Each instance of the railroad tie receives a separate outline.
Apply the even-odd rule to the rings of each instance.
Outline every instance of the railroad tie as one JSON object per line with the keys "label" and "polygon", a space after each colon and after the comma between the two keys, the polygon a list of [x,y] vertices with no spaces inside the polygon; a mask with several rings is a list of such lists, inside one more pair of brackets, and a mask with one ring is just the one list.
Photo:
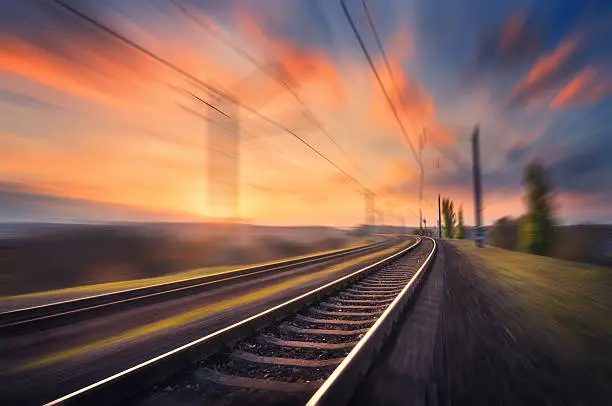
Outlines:
{"label": "railroad tie", "polygon": [[237,350],[232,352],[230,355],[231,358],[243,360],[256,363],[267,364],[280,365],[298,367],[311,367],[316,368],[337,365],[341,362],[343,358],[327,359],[317,359],[317,360],[297,358],[272,357],[259,355]]}
{"label": "railroad tie", "polygon": [[324,350],[347,349],[354,347],[359,341],[349,341],[341,343],[312,342],[308,341],[303,341],[285,340],[273,336],[263,335],[256,338],[259,342],[272,344],[285,347],[300,348],[311,348]]}
{"label": "railroad tie", "polygon": [[378,319],[354,320],[332,319],[321,319],[305,316],[300,314],[296,316],[296,319],[310,323],[330,324],[345,325],[355,325],[372,324]]}
{"label": "railroad tie", "polygon": [[296,382],[291,382],[257,378],[244,377],[240,376],[224,374],[207,368],[202,368],[195,371],[195,379],[202,387],[205,381],[209,381],[221,385],[225,386],[282,392],[311,392],[315,390],[322,384],[323,380]]}
{"label": "railroad tie", "polygon": [[370,328],[367,328],[348,330],[320,329],[302,328],[286,324],[284,324],[278,327],[287,331],[296,333],[301,334],[322,335],[341,336],[348,336],[361,334],[365,334]]}
{"label": "railroad tie", "polygon": [[366,312],[356,312],[344,311],[340,309],[329,311],[331,310],[325,310],[317,308],[311,308],[310,311],[323,315],[335,317],[341,316],[358,317],[371,317],[380,313],[378,311]]}

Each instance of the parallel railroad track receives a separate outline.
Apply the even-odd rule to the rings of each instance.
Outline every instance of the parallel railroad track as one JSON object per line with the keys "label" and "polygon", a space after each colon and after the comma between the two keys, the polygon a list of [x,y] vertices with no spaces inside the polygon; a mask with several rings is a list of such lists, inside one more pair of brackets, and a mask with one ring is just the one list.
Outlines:
{"label": "parallel railroad track", "polygon": [[391,240],[342,250],[329,253],[318,254],[302,258],[243,268],[211,275],[158,284],[150,286],[91,296],[21,309],[0,312],[0,336],[14,335],[28,333],[69,324],[133,307],[155,303],[195,294],[225,284],[234,283],[271,274],[294,269],[305,266],[331,261],[341,261],[351,256],[369,253],[390,246]]}
{"label": "parallel railroad track", "polygon": [[424,237],[412,245],[376,263],[221,330],[54,401],[48,404],[138,404],[150,406],[180,404],[218,404],[222,405],[283,404],[335,405],[346,403],[394,325],[424,279],[435,257],[436,241]]}

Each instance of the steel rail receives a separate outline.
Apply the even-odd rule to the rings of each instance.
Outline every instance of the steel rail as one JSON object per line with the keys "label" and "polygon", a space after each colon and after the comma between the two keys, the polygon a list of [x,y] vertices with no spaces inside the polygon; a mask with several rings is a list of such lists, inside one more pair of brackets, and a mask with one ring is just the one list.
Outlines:
{"label": "steel rail", "polygon": [[283,319],[353,283],[380,269],[411,251],[421,243],[422,239],[419,236],[413,244],[374,263],[266,310],[146,361],[47,403],[45,406],[66,405],[110,405],[124,402],[145,391],[157,383],[163,382],[180,372],[189,369],[199,362],[250,335]]}
{"label": "steel rail", "polygon": [[388,307],[350,352],[307,402],[306,406],[339,405],[346,404],[373,362],[375,357],[392,331],[403,312],[406,308],[409,301],[414,298],[415,293],[424,280],[426,275],[431,268],[437,252],[437,243],[433,238],[425,237],[433,242],[433,248],[428,257],[423,263],[412,278]]}
{"label": "steel rail", "polygon": [[114,292],[63,301],[37,306],[7,311],[0,313],[0,335],[20,334],[67,324],[136,304],[148,304],[196,293],[224,284],[260,276],[267,273],[285,271],[303,266],[316,264],[379,248],[390,242],[388,241],[326,253],[290,260],[274,262],[251,267],[245,267],[209,275],[184,279]]}

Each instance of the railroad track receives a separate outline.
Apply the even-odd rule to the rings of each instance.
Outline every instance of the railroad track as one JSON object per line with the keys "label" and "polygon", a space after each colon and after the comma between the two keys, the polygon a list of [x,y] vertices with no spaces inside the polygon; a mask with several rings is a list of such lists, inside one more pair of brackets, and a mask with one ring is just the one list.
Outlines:
{"label": "railroad track", "polygon": [[137,306],[141,306],[195,294],[228,283],[235,283],[274,273],[296,269],[300,267],[331,261],[340,261],[348,257],[359,254],[364,254],[378,250],[390,245],[393,241],[389,240],[364,246],[350,248],[328,253],[318,254],[302,258],[237,269],[216,274],[153,285],[145,287],[119,291],[21,309],[0,312],[0,336],[8,336],[29,333],[60,326],[123,310]]}
{"label": "railroad track", "polygon": [[51,402],[47,405],[92,404],[137,404],[149,406],[180,404],[218,404],[222,405],[281,404],[336,405],[346,403],[400,316],[424,279],[433,262],[437,247],[433,238],[419,238],[414,244],[373,264],[251,317]]}

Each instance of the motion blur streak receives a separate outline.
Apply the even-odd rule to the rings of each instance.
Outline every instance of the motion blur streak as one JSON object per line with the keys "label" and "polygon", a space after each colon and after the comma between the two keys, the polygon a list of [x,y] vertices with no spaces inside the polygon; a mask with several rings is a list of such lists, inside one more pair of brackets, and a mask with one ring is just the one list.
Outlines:
{"label": "motion blur streak", "polygon": [[[336,168],[340,168],[367,187],[374,197],[376,220],[399,226],[417,224],[419,208],[428,220],[437,218],[436,194],[447,193],[463,204],[468,224],[473,215],[468,135],[474,122],[483,128],[483,181],[486,198],[485,224],[503,216],[522,214],[521,171],[534,158],[548,167],[557,186],[561,222],[608,221],[610,189],[597,179],[609,179],[612,169],[605,153],[610,150],[608,110],[612,88],[612,70],[604,42],[607,10],[592,15],[592,25],[568,17],[554,27],[546,28],[544,11],[540,5],[504,5],[494,17],[483,8],[468,29],[457,25],[468,11],[459,8],[451,18],[442,12],[445,1],[417,2],[413,6],[367,2],[368,16],[359,1],[348,5],[393,104],[399,112],[413,144],[423,148],[424,198],[420,203],[418,166],[337,3],[316,1],[235,1],[222,4],[182,0],[161,0],[131,4],[112,1],[68,1],[64,3],[188,74],[184,76],[52,1],[1,2],[0,9],[0,145],[0,220],[5,222],[218,221],[237,215],[241,221],[278,225],[288,224],[350,226],[364,222],[364,190]],[[293,137],[239,106],[231,126],[212,116],[213,108],[230,110],[236,107],[219,102],[189,76],[258,111],[299,135],[338,167],[331,166]],[[211,206],[210,190],[229,190],[237,210],[224,210]],[[233,158],[211,160],[212,156],[228,155],[226,136],[210,136],[235,126]],[[210,174],[227,172],[235,170],[235,185],[226,188],[227,179]],[[393,78],[388,73],[373,34],[379,35]]]}
{"label": "motion blur streak", "polygon": [[[451,292],[443,302],[453,319],[446,326],[461,326],[465,315],[479,314],[484,331],[498,321],[505,329],[512,321],[470,311],[473,297],[488,297],[502,309],[514,308],[487,288],[473,288],[480,264],[495,272],[501,262],[510,276],[521,262],[535,265],[523,274],[525,284],[540,268],[569,270],[565,291],[584,285],[580,298],[606,296],[606,267],[612,263],[612,52],[612,2],[603,0],[530,1],[526,0],[225,0],[0,0],[0,371],[22,371],[8,374],[0,396],[24,395],[40,381],[40,398],[90,382],[175,345],[205,325],[212,330],[292,295],[324,280],[305,278],[328,266],[356,266],[347,255],[310,265],[292,263],[274,276],[256,274],[197,296],[191,286],[178,296],[154,293],[157,298],[99,304],[100,297],[87,299],[87,313],[74,300],[93,294],[130,295],[122,290],[205,275],[222,270],[364,245],[368,251],[406,240],[406,234],[483,241],[497,249],[440,241],[440,255],[449,270],[461,270],[451,278],[432,272],[432,280],[447,281],[430,292]],[[469,331],[476,344],[462,347],[462,337],[448,347],[473,356],[472,348],[490,348],[482,359],[507,353],[484,333]],[[545,317],[571,329],[597,332],[585,342],[602,354],[608,331],[582,325],[567,315]],[[460,356],[448,364],[459,372],[449,380],[479,379]],[[547,360],[519,358],[499,364],[548,365]],[[497,372],[484,377],[493,380],[515,394],[514,386]],[[140,336],[143,349],[113,345]],[[303,278],[281,291],[273,287],[299,275]],[[464,330],[431,331],[442,340]],[[605,281],[582,284],[592,274]],[[51,307],[59,313],[40,316]],[[96,363],[87,353],[96,349]],[[538,263],[532,254],[548,259]]]}

